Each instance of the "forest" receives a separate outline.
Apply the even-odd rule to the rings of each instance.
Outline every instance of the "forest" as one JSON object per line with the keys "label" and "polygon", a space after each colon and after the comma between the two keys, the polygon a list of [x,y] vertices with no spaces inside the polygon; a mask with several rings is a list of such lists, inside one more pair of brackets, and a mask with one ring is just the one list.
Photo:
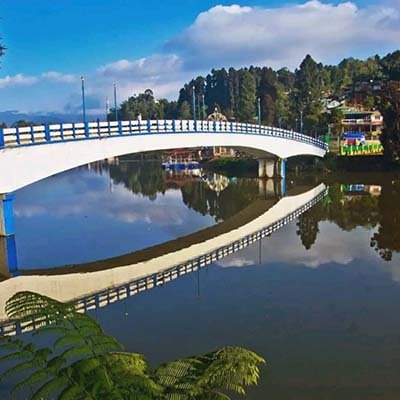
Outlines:
{"label": "forest", "polygon": [[[382,138],[387,156],[393,161],[399,161],[400,154],[400,49],[383,57],[377,55],[364,60],[349,58],[343,60],[337,65],[324,65],[315,61],[310,55],[306,55],[298,68],[294,71],[284,68],[277,70],[267,67],[230,68],[214,69],[206,76],[199,76],[186,83],[181,89],[176,101],[155,98],[153,92],[149,89],[122,102],[118,111],[120,119],[136,119],[140,113],[142,118],[171,118],[188,119],[193,118],[193,96],[196,104],[196,117],[200,119],[217,109],[231,120],[243,122],[257,122],[257,104],[259,99],[261,119],[263,124],[296,130],[312,136],[320,136],[327,132],[329,124],[335,130],[342,117],[341,113],[335,110],[327,111],[326,104],[334,100],[340,101],[345,100],[349,105],[353,104],[357,88],[362,84],[367,87],[358,96],[359,107],[381,110],[386,126]],[[109,114],[110,119],[114,119],[114,111]]]}

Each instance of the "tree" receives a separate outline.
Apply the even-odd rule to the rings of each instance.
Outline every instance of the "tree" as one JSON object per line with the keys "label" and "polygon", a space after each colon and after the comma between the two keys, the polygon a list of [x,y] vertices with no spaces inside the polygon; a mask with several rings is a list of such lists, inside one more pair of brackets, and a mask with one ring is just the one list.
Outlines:
{"label": "tree", "polygon": [[259,374],[259,365],[266,361],[251,351],[237,347],[228,347],[200,356],[196,356],[162,364],[152,371],[141,354],[123,352],[122,346],[113,338],[105,334],[98,323],[87,315],[76,312],[72,304],[66,304],[33,292],[19,292],[7,301],[6,308],[9,318],[20,320],[26,328],[38,328],[34,335],[45,335],[47,344],[53,342],[52,346],[38,348],[32,343],[25,344],[20,338],[4,339],[0,349],[8,354],[1,356],[0,361],[15,363],[0,376],[2,380],[17,377],[20,381],[12,388],[12,394],[20,392],[32,400],[57,399],[119,400],[132,399],[150,400],[161,399],[201,400],[206,399],[230,399],[228,392],[245,395],[245,387],[258,384]]}
{"label": "tree", "polygon": [[380,63],[384,74],[387,79],[392,80],[399,81],[400,79],[400,50],[397,50],[396,52],[390,53],[383,58],[382,59]]}
{"label": "tree", "polygon": [[382,133],[381,139],[384,149],[384,153],[387,159],[391,162],[400,162],[400,81],[391,81],[386,84],[384,91],[381,96],[380,104],[380,108],[384,118],[385,126]]}
{"label": "tree", "polygon": [[31,121],[19,120],[12,124],[12,127],[28,127],[36,125],[35,122]]}
{"label": "tree", "polygon": [[317,64],[310,55],[307,55],[300,65],[299,69],[295,72],[295,89],[293,101],[294,103],[295,114],[298,115],[303,114],[304,127],[306,131],[313,129],[318,125],[319,118],[322,112],[322,105],[321,100],[327,78],[326,71],[323,69],[322,64]]}
{"label": "tree", "polygon": [[256,115],[256,85],[255,80],[251,73],[247,69],[239,70],[239,81],[240,95],[238,103],[238,116],[241,122],[254,122],[254,118]]}
{"label": "tree", "polygon": [[331,110],[330,119],[329,117],[329,122],[332,126],[332,131],[333,135],[338,136],[341,134],[342,125],[342,121],[344,117],[343,111],[339,108],[334,108],[336,109]]}
{"label": "tree", "polygon": [[192,113],[190,105],[187,101],[183,101],[180,106],[179,110],[178,111],[178,118],[181,119],[191,119],[192,117]]}

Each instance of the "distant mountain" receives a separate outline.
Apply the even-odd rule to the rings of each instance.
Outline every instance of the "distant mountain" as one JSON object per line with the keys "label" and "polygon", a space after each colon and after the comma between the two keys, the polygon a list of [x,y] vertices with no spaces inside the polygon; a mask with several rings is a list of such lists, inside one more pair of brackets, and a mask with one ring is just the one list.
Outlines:
{"label": "distant mountain", "polygon": [[[9,126],[19,120],[32,121],[37,124],[52,123],[81,122],[82,120],[82,114],[58,113],[53,112],[48,114],[36,113],[22,113],[15,110],[10,110],[6,111],[0,111],[0,123],[5,122]],[[91,115],[86,118],[90,121],[96,121],[98,117],[100,120],[104,120],[104,115]]]}

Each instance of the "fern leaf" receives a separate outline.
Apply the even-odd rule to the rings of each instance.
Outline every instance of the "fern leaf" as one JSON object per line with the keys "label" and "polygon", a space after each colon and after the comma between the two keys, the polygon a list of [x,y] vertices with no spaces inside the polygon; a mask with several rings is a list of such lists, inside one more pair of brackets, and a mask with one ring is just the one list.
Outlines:
{"label": "fern leaf", "polygon": [[82,399],[82,395],[85,393],[85,389],[77,384],[71,384],[71,385],[65,388],[59,395],[57,399],[60,400],[71,400]]}
{"label": "fern leaf", "polygon": [[38,389],[33,395],[31,399],[32,400],[41,400],[50,398],[50,396],[57,392],[59,392],[65,388],[65,387],[69,382],[68,383],[68,378],[64,376],[60,376],[53,379],[47,382]]}
{"label": "fern leaf", "polygon": [[71,333],[68,333],[68,334],[57,339],[54,344],[54,348],[56,349],[70,345],[79,346],[84,345],[85,343],[85,339],[79,334],[75,332]]}

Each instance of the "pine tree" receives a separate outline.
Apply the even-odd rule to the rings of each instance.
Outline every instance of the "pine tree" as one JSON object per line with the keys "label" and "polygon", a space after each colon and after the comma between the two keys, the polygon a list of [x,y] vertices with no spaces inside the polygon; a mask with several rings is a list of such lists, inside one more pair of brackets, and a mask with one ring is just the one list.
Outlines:
{"label": "pine tree", "polygon": [[253,122],[256,115],[256,85],[255,80],[251,73],[247,69],[239,70],[239,87],[240,89],[238,105],[238,117],[240,121],[245,122]]}

